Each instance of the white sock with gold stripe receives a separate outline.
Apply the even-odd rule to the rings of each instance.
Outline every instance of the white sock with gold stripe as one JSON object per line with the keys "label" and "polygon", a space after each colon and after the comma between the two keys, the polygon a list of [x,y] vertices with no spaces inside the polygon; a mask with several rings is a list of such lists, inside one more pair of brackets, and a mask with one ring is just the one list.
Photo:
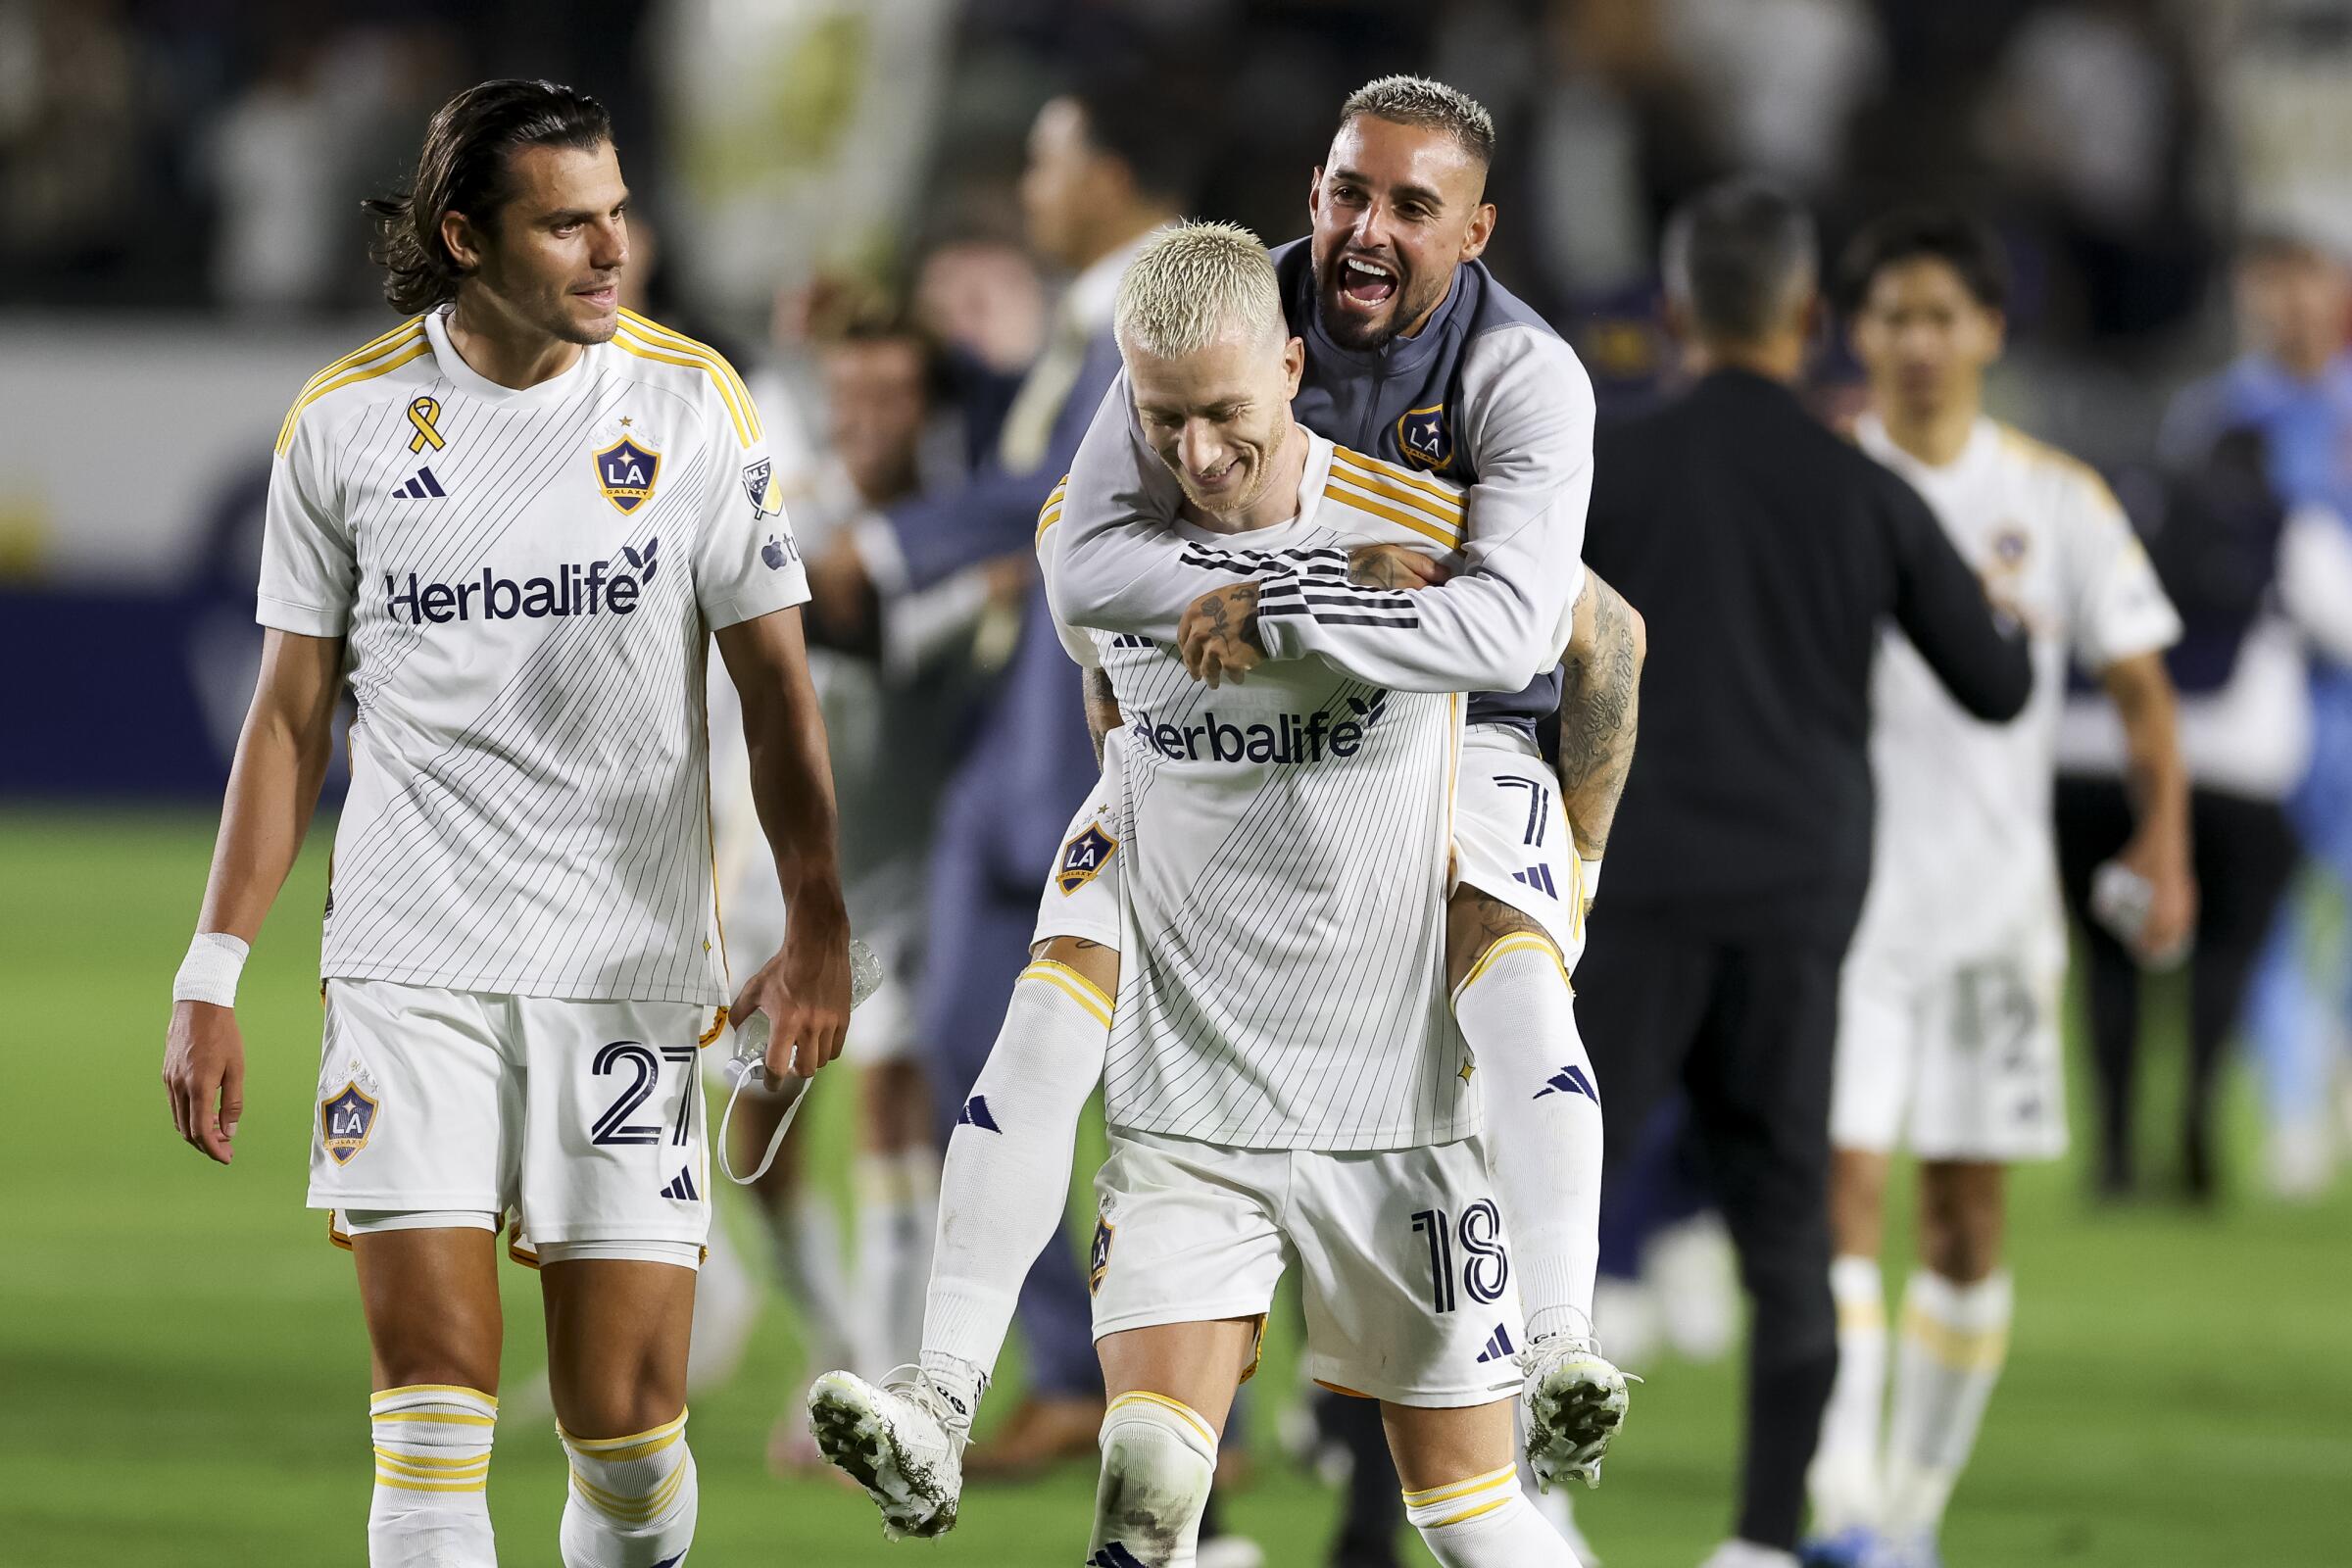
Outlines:
{"label": "white sock with gold stripe", "polygon": [[1933,1532],[1939,1526],[1949,1495],[1970,1455],[1986,1405],[2005,1359],[2013,1303],[2012,1280],[2004,1270],[1965,1287],[1923,1268],[1912,1273],[1907,1286],[1888,1426],[1886,1468],[1884,1529],[1898,1541]]}
{"label": "white sock with gold stripe", "polygon": [[452,1386],[416,1385],[378,1391],[369,1400],[376,1474],[368,1520],[369,1568],[494,1568],[496,1557],[486,1491],[498,1400],[475,1390]]}
{"label": "white sock with gold stripe", "polygon": [[1831,1283],[1838,1318],[1838,1368],[1808,1474],[1813,1532],[1823,1538],[1878,1525],[1880,1512],[1879,1471],[1883,1406],[1886,1401],[1888,1342],[1881,1268],[1875,1257],[1847,1253],[1832,1260]]}
{"label": "white sock with gold stripe", "polygon": [[1514,1464],[1450,1484],[1403,1493],[1407,1517],[1444,1568],[1579,1568],[1578,1559],[1565,1541],[1529,1502]]}
{"label": "white sock with gold stripe", "polygon": [[1456,1021],[1473,1054],[1492,1148],[1506,1152],[1493,1163],[1494,1189],[1510,1246],[1530,1342],[1561,1333],[1589,1334],[1597,1257],[1603,1141],[1599,1089],[1575,1022],[1572,990],[1552,942],[1533,932],[1514,932],[1493,942],[1452,996]]}
{"label": "white sock with gold stripe", "polygon": [[1099,988],[1063,964],[1040,959],[1026,966],[1016,981],[1002,1029],[950,1139],[941,1178],[938,1222],[923,1329],[921,1364],[951,1394],[973,1408],[1003,1347],[1023,1282],[1042,1250],[1059,1237],[1064,1222],[1079,1116],[1103,1069],[1113,1004]]}
{"label": "white sock with gold stripe", "polygon": [[609,1439],[583,1439],[560,1433],[570,1461],[571,1482],[559,1535],[564,1568],[662,1568],[681,1559],[692,1543],[698,1514],[699,1494],[695,1463],[685,1439],[686,1413],[647,1432]]}
{"label": "white sock with gold stripe", "polygon": [[1101,1428],[1102,1465],[1088,1568],[1195,1568],[1199,1530],[1212,1485],[1217,1448],[1217,1435],[1204,1419],[1181,1400],[1138,1390],[1110,1401]]}

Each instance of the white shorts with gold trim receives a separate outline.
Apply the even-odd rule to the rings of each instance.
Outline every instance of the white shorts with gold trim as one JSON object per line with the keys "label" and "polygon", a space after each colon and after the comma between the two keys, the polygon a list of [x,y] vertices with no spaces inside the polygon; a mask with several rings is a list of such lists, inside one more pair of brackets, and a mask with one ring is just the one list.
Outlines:
{"label": "white shorts with gold trim", "polygon": [[704,1046],[720,1035],[710,1007],[692,1004],[550,999],[444,991],[380,981],[332,979],[326,984],[326,1020],[312,1140],[308,1206],[330,1209],[330,1235],[402,1227],[401,1216],[426,1212],[468,1214],[493,1230],[507,1214],[519,1216],[518,1257],[554,1243],[550,1256],[612,1256],[614,1245],[656,1242],[659,1260],[677,1261],[679,1243],[698,1252],[709,1232],[710,1176],[698,1062]]}
{"label": "white shorts with gold trim", "polygon": [[1099,1217],[1090,1268],[1096,1337],[1163,1324],[1260,1316],[1269,1310],[1277,1283],[1287,1268],[1298,1269],[1306,1326],[1304,1366],[1314,1380],[1339,1392],[1418,1407],[1470,1407],[1513,1396],[1522,1383],[1514,1358],[1525,1340],[1517,1283],[1480,1140],[1361,1152],[1227,1148],[1172,1136],[1111,1129],[1107,1156],[1096,1179]]}

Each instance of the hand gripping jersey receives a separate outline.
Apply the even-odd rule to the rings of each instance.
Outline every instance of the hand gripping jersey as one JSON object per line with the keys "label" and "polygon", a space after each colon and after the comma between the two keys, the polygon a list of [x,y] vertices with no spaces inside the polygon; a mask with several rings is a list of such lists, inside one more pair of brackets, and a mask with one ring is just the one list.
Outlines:
{"label": "hand gripping jersey", "polygon": [[711,885],[704,688],[709,632],[806,601],[806,578],[775,487],[758,415],[734,370],[715,352],[625,312],[618,334],[553,379],[520,391],[488,381],[463,363],[438,313],[411,320],[320,372],[304,390],[280,431],[268,507],[258,617],[266,627],[348,641],[347,673],[356,702],[350,792],[336,836],[321,974],[444,989],[561,998],[720,1003],[727,997]]}
{"label": "hand gripping jersey", "polygon": [[[1468,722],[1508,724],[1528,734],[1559,705],[1558,662],[1584,577],[1581,557],[1591,488],[1594,403],[1590,380],[1568,344],[1476,262],[1457,267],[1446,297],[1422,331],[1367,353],[1344,349],[1324,334],[1316,309],[1309,244],[1301,239],[1273,252],[1291,330],[1306,342],[1305,370],[1292,410],[1300,422],[1418,482],[1466,493],[1468,524],[1452,580],[1415,596],[1412,613],[1364,619],[1304,595],[1294,614],[1268,621],[1263,636],[1275,658],[1320,652],[1368,679],[1402,690],[1471,692]],[[1145,444],[1123,374],[1106,395],[1065,482],[1068,539],[1046,563],[1046,583],[1059,615],[1076,624],[1165,639],[1185,606],[1222,583],[1180,551],[1164,526],[1182,500],[1176,482]]]}
{"label": "hand gripping jersey", "polygon": [[[1108,671],[1125,722],[1118,823],[1124,894],[1121,981],[1104,1080],[1109,1124],[1251,1149],[1375,1150],[1451,1141],[1478,1131],[1479,1111],[1444,984],[1445,903],[1461,698],[1379,687],[1313,658],[1261,663],[1243,681],[1211,689],[1191,677],[1171,646],[1141,636],[1063,628],[1072,655]],[[1393,487],[1389,467],[1311,435],[1298,518],[1283,526],[1227,536],[1179,523],[1188,557],[1224,580],[1339,564],[1355,544],[1394,541],[1435,556],[1450,551],[1461,527],[1458,496],[1441,482]],[[1408,595],[1349,589],[1341,580],[1304,590],[1330,614],[1393,615]],[[1055,503],[1047,504],[1039,546],[1050,557],[1057,539]]]}
{"label": "hand gripping jersey", "polygon": [[2070,654],[2092,672],[2120,660],[2168,647],[2181,627],[2119,504],[2088,466],[1989,419],[1980,419],[1960,457],[1943,467],[1931,467],[1896,448],[1876,416],[1865,416],[1857,434],[1863,448],[1917,488],[1964,558],[1978,568],[1992,602],[2019,617],[2029,634],[2035,683],[2026,710],[2010,724],[1988,724],[1964,713],[1899,632],[1886,631],[1873,678],[1871,754],[1878,806],[1873,879],[1853,948],[1858,953],[1892,951],[1919,964],[1941,965],[2007,956],[2063,962],[2064,940],[2050,813],[2057,731]]}

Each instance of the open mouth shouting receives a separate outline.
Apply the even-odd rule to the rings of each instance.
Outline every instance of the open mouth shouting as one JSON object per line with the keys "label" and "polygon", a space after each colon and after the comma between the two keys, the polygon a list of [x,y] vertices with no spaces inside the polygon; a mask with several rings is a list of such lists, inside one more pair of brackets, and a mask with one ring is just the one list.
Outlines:
{"label": "open mouth shouting", "polygon": [[1346,254],[1340,258],[1336,270],[1337,291],[1343,300],[1367,314],[1377,313],[1395,297],[1400,285],[1399,275],[1394,265],[1354,254]]}

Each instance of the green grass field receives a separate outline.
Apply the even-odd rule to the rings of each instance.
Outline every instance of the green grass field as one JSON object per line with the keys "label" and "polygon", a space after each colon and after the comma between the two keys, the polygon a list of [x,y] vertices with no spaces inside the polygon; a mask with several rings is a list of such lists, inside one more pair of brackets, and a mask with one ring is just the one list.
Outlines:
{"label": "green grass field", "polygon": [[[347,1255],[324,1245],[321,1217],[301,1207],[318,1016],[313,971],[326,835],[317,834],[246,976],[242,1015],[252,1060],[236,1166],[214,1168],[174,1139],[157,1079],[169,978],[185,942],[209,855],[209,818],[0,813],[0,987],[24,1134],[0,1146],[0,1563],[31,1568],[96,1565],[361,1564],[368,1491],[366,1350]],[[2076,1170],[2030,1171],[2017,1186],[2015,1351],[1945,1537],[1954,1568],[2056,1564],[2100,1568],[2319,1568],[2352,1559],[2352,1194],[2297,1210],[2244,1195],[2216,1214],[2087,1208]],[[704,1496],[697,1564],[1075,1565],[1085,1537],[1091,1475],[967,1494],[963,1525],[942,1544],[886,1545],[863,1498],[824,1485],[778,1485],[761,1468],[763,1440],[799,1355],[782,1309],[765,1321],[738,1385],[696,1402],[693,1432]],[[1728,1514],[1737,1384],[1730,1368],[1653,1366],[1608,1474],[1580,1516],[1611,1568],[1687,1568],[1722,1534]],[[548,1420],[503,1422],[491,1494],[508,1563],[551,1564],[564,1470]],[[1256,1481],[1230,1508],[1281,1568],[1317,1565],[1334,1517],[1328,1494],[1282,1464],[1266,1440]],[[510,1276],[510,1389],[542,1361],[532,1276]],[[821,1150],[846,1149],[839,1091],[814,1102]],[[1281,1345],[1261,1387],[1288,1389]]]}

